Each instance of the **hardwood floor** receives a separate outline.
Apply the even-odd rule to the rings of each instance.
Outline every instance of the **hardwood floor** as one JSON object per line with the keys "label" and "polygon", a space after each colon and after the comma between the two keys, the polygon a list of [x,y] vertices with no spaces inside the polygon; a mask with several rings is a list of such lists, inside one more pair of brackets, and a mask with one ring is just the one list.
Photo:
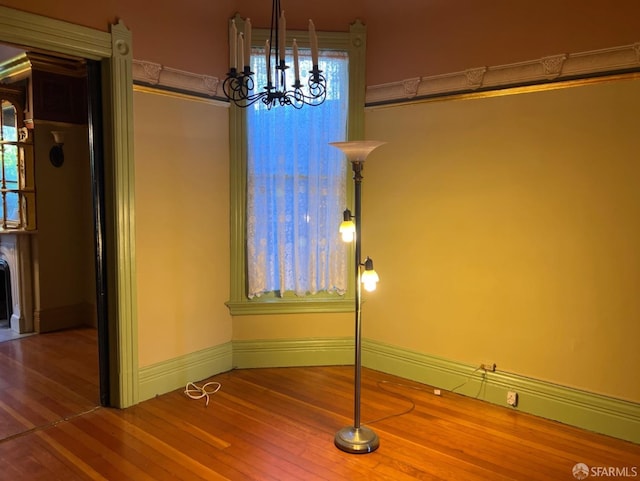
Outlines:
{"label": "hardwood floor", "polygon": [[[81,381],[84,391],[64,409],[57,405],[39,409],[41,418],[29,420],[31,427],[71,411],[72,406],[90,411],[0,442],[0,480],[58,480],[160,481],[169,480],[394,480],[573,480],[572,469],[576,463],[640,471],[640,445],[602,436],[448,392],[436,397],[429,387],[370,370],[363,370],[362,420],[380,436],[380,449],[370,454],[346,454],[332,444],[336,431],[353,422],[353,370],[350,366],[236,370],[210,378],[223,384],[206,406],[204,399],[191,400],[179,389],[124,410],[91,407],[88,385]],[[35,402],[24,397],[10,407],[20,421],[28,419],[19,402]],[[374,420],[409,410],[414,405],[412,412],[367,424],[366,420]],[[52,386],[43,382],[34,397],[42,396]],[[3,409],[7,396],[1,395]],[[85,375],[74,372],[81,380]]]}
{"label": "hardwood floor", "polygon": [[98,371],[97,334],[95,329],[85,328],[29,336],[0,343],[0,440],[17,435],[31,429],[49,424],[94,408],[99,404],[99,382]]}

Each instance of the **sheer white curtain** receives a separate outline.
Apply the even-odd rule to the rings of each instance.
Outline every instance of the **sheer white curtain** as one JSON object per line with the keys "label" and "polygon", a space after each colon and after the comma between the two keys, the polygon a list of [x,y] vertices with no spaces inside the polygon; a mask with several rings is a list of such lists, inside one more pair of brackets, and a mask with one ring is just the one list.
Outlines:
{"label": "sheer white curtain", "polygon": [[[348,58],[346,52],[320,52],[320,67],[327,79],[327,100],[320,106],[299,108],[276,106],[269,110],[258,102],[247,109],[247,241],[248,295],[251,298],[270,291],[280,296],[289,291],[299,296],[325,291],[343,294],[347,287],[347,251],[337,232],[346,203],[346,189],[347,169],[343,154],[327,143],[346,139],[348,103]],[[256,86],[266,85],[264,52],[254,50],[252,70],[256,73]],[[300,51],[300,76],[311,70],[310,56]],[[288,72],[287,83],[292,83],[292,67]],[[306,76],[300,81],[306,85]]]}

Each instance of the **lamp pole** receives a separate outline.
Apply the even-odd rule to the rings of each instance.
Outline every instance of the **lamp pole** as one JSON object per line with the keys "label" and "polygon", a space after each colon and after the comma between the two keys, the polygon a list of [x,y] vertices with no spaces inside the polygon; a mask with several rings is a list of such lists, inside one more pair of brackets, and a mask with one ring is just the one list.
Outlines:
{"label": "lamp pole", "polygon": [[354,183],[355,205],[354,219],[356,227],[355,242],[355,262],[356,280],[355,303],[355,358],[354,362],[355,368],[354,376],[355,380],[354,401],[354,429],[361,429],[360,422],[361,374],[361,331],[362,327],[361,308],[362,291],[361,274],[361,191],[362,177],[361,173],[363,166],[361,162],[353,162],[352,166],[354,174]]}
{"label": "lamp pole", "polygon": [[354,213],[353,218],[355,222],[355,273],[356,277],[355,296],[355,348],[354,371],[354,421],[353,426],[347,426],[339,430],[336,434],[334,440],[336,447],[346,452],[357,454],[374,452],[379,446],[379,438],[373,430],[361,424],[360,416],[361,412],[361,339],[362,327],[361,306],[362,302],[361,245],[361,201],[362,173],[365,159],[372,150],[383,144],[383,142],[369,141],[352,141],[331,143],[345,152],[354,172]]}

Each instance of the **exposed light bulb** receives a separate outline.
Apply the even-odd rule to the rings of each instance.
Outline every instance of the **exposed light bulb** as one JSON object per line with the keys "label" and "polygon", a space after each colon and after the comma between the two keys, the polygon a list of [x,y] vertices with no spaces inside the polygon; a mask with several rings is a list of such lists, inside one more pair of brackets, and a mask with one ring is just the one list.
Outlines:
{"label": "exposed light bulb", "polygon": [[355,237],[355,226],[354,222],[350,220],[346,220],[340,224],[339,231],[341,235],[344,242],[352,242]]}
{"label": "exposed light bulb", "polygon": [[361,275],[361,281],[365,290],[370,292],[376,290],[377,284],[379,281],[379,277],[377,273],[373,267],[373,260],[367,257],[364,264],[365,268]]}
{"label": "exposed light bulb", "polygon": [[370,274],[366,275],[363,272],[362,280],[363,286],[366,291],[370,292],[375,291],[377,287],[377,283],[379,279],[377,273],[374,271],[364,271]]}
{"label": "exposed light bulb", "polygon": [[351,211],[347,208],[343,213],[343,222],[340,224],[339,231],[341,235],[344,242],[352,242],[355,237],[356,228],[355,224],[352,219]]}

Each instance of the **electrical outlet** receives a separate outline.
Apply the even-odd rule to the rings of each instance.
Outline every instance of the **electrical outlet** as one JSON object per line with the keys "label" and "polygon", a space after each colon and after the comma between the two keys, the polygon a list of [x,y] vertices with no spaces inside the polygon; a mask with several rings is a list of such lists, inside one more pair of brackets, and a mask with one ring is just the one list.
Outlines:
{"label": "electrical outlet", "polygon": [[493,362],[485,362],[480,365],[480,368],[485,371],[490,372],[495,372],[496,368],[496,364]]}
{"label": "electrical outlet", "polygon": [[516,407],[518,403],[518,396],[517,392],[509,391],[507,394],[507,404],[513,407]]}

